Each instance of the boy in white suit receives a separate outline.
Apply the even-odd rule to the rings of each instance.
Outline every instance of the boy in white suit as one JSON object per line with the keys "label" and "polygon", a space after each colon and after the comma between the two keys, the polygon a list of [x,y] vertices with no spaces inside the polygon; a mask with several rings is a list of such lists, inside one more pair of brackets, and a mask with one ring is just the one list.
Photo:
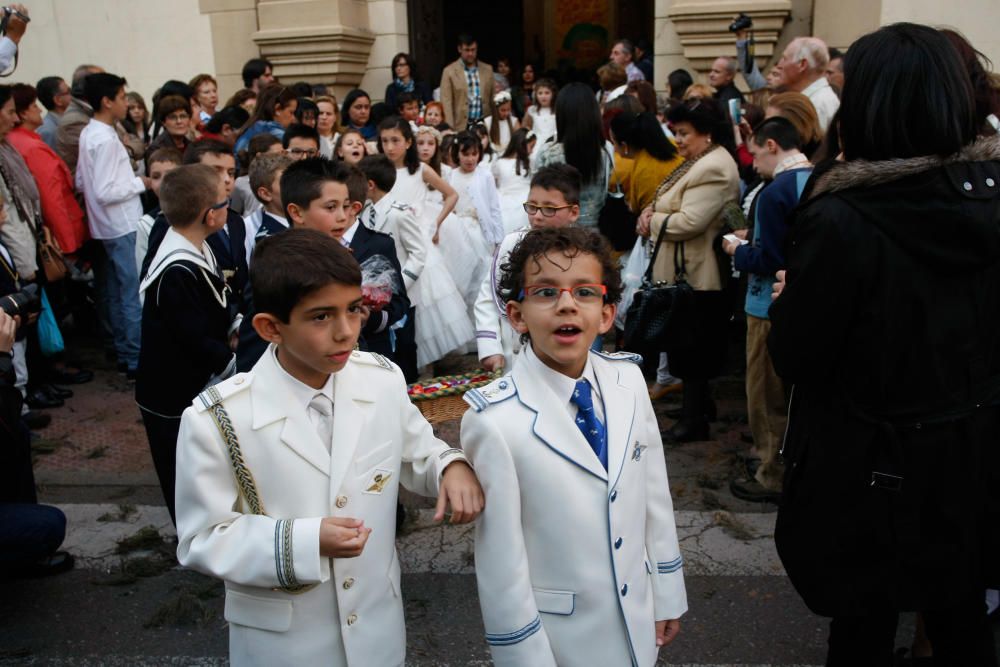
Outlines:
{"label": "boy in white suit", "polygon": [[530,231],[511,253],[498,288],[512,326],[526,340],[511,373],[465,396],[472,409],[463,418],[461,441],[491,502],[477,523],[475,555],[477,580],[486,633],[495,664],[522,667],[617,665],[653,666],[660,647],[669,644],[679,631],[679,617],[688,609],[660,433],[635,355],[593,353],[589,347],[597,335],[610,330],[621,289],[620,273],[607,244],[597,233],[574,227]]}
{"label": "boy in white suit", "polygon": [[437,519],[450,503],[453,523],[472,521],[483,505],[482,491],[463,454],[435,438],[430,427],[408,400],[401,370],[377,354],[355,351],[363,316],[360,268],[350,252],[331,236],[307,229],[295,229],[258,241],[251,278],[255,303],[254,328],[271,345],[252,369],[205,391],[183,415],[177,450],[177,495],[178,557],[183,565],[226,580],[225,617],[230,627],[230,661],[235,665],[403,665],[405,648],[399,565],[394,544],[398,484],[425,495],[438,494]]}

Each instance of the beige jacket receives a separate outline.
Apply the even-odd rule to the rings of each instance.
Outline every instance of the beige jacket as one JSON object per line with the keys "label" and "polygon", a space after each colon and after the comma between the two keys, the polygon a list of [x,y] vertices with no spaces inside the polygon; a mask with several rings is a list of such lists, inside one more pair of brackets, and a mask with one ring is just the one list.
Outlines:
{"label": "beige jacket", "polygon": [[[445,67],[442,73],[440,90],[441,96],[441,102],[445,109],[446,116],[445,121],[454,128],[460,131],[465,129],[468,117],[468,93],[464,65],[460,58]],[[478,61],[482,107],[482,119],[493,114],[492,100],[494,93],[494,79],[492,66],[482,61]]]}
{"label": "beige jacket", "polygon": [[713,243],[723,226],[722,213],[725,203],[737,201],[739,189],[739,177],[736,163],[727,151],[720,147],[696,162],[685,175],[666,192],[654,201],[654,213],[651,223],[650,238],[655,241],[665,221],[667,225],[662,247],[656,258],[653,274],[654,281],[673,281],[675,275],[674,254],[676,242],[684,241],[684,255],[688,282],[697,290],[718,290],[722,287],[719,270]]}

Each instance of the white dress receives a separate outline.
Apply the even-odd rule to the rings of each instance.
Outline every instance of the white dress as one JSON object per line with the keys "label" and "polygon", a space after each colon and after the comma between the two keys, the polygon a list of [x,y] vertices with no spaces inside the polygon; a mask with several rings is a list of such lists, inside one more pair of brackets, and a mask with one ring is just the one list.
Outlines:
{"label": "white dress", "polygon": [[[453,277],[462,292],[470,315],[473,311],[479,288],[488,272],[492,251],[483,234],[478,218],[478,214],[470,190],[474,183],[476,173],[468,174],[458,169],[453,169],[450,175],[450,184],[457,192],[459,199],[454,211],[442,225],[440,233],[440,248],[451,268]],[[485,169],[481,166],[477,169]]]}
{"label": "white dress", "polygon": [[523,208],[523,204],[527,201],[530,188],[531,174],[522,170],[521,175],[517,174],[517,158],[502,158],[495,161],[492,166],[492,170],[497,186],[500,201],[504,232],[508,234],[529,224],[528,217]]}
{"label": "white dress", "polygon": [[534,164],[538,155],[548,146],[548,140],[556,135],[556,120],[555,115],[551,109],[547,108],[538,109],[534,104],[528,108],[527,113],[532,119],[532,131],[536,137],[536,144],[531,156],[532,164]]}
{"label": "white dress", "polygon": [[423,179],[422,170],[429,167],[421,163],[421,168],[411,175],[405,167],[397,169],[397,181],[388,196],[393,202],[404,203],[413,208],[424,232],[427,252],[424,268],[408,293],[408,297],[415,309],[415,333],[418,367],[438,360],[454,350],[462,350],[475,339],[474,327],[469,316],[464,295],[453,278],[440,248],[431,241],[435,221],[441,207],[440,202],[436,207],[428,200],[431,193],[437,194],[439,201],[441,194],[429,190]]}

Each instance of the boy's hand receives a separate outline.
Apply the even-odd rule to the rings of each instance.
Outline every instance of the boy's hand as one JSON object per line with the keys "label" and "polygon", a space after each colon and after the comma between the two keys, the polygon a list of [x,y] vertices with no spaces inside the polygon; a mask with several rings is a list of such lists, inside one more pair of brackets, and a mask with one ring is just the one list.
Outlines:
{"label": "boy's hand", "polygon": [[335,517],[326,517],[322,519],[320,530],[320,553],[321,557],[348,558],[356,557],[361,554],[372,530],[363,526],[363,521],[351,518]]}
{"label": "boy's hand", "polygon": [[505,364],[505,360],[503,355],[491,355],[482,359],[481,362],[483,368],[488,371],[495,371],[503,368]]}
{"label": "boy's hand", "polygon": [[447,466],[442,478],[437,505],[433,521],[440,521],[444,518],[446,506],[450,503],[452,514],[450,523],[455,524],[469,523],[474,520],[481,512],[484,506],[484,494],[477,478],[470,466],[463,461],[455,461]]}
{"label": "boy's hand", "polygon": [[679,619],[672,619],[670,620],[656,621],[655,625],[656,633],[656,645],[659,647],[668,646],[676,637],[680,631],[680,624]]}

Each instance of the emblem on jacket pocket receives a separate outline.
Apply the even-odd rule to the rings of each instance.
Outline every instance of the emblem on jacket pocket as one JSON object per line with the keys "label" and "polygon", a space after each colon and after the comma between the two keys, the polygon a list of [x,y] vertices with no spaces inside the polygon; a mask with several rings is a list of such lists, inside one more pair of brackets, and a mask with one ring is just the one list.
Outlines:
{"label": "emblem on jacket pocket", "polygon": [[393,474],[391,470],[376,468],[366,485],[365,494],[381,494],[389,481]]}
{"label": "emblem on jacket pocket", "polygon": [[647,446],[643,445],[642,446],[637,440],[634,445],[634,448],[632,456],[632,460],[638,462],[640,461],[643,453],[647,448]]}

